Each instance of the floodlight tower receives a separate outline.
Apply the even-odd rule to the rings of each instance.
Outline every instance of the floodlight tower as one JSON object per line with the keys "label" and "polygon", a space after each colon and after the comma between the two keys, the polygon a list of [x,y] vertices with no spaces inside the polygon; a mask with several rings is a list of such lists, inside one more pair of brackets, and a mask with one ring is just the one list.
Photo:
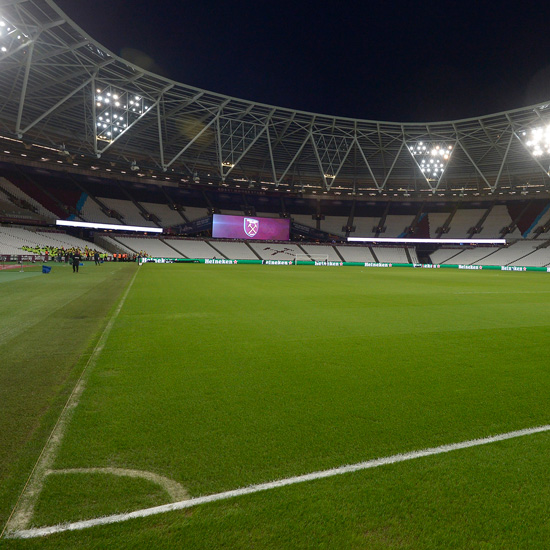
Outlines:
{"label": "floodlight tower", "polygon": [[[550,123],[543,124],[524,129],[515,134],[529,152],[535,161],[545,174],[550,178],[550,166],[547,165],[550,161]],[[523,189],[522,194],[527,194],[526,188],[530,185],[526,184]],[[544,165],[549,166],[546,169]]]}
{"label": "floodlight tower", "polygon": [[408,149],[415,162],[423,176],[426,180],[433,194],[438,189],[441,179],[450,160],[454,148],[454,144],[442,141],[418,141],[408,145]]}

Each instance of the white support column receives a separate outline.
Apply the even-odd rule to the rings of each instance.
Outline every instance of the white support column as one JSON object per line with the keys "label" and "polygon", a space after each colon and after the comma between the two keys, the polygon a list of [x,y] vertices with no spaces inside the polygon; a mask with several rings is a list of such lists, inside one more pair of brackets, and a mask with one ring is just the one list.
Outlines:
{"label": "white support column", "polygon": [[[218,158],[219,168],[219,172],[221,179],[222,177],[222,182],[225,182],[223,171],[223,159],[222,150],[221,137],[220,118],[219,114],[216,118],[216,141]],[[221,113],[221,107],[220,109],[220,115]]]}
{"label": "white support column", "polygon": [[97,117],[95,95],[96,91],[95,80],[97,73],[92,76],[91,81],[91,92],[90,97],[94,98],[93,99],[92,104],[92,116],[93,138],[93,143],[94,153],[98,159],[101,155],[98,150],[97,144],[98,140],[97,139]]}
{"label": "white support column", "polygon": [[29,47],[27,55],[25,70],[21,92],[19,104],[18,114],[16,124],[15,132],[20,139],[22,137],[21,124],[24,107],[29,76],[32,62],[32,58],[34,49],[34,42],[32,42]]}
{"label": "white support column", "polygon": [[156,107],[157,111],[158,132],[159,140],[159,144],[160,162],[162,170],[166,172],[167,168],[164,162],[164,147],[163,143],[162,124],[161,116],[162,94]]}

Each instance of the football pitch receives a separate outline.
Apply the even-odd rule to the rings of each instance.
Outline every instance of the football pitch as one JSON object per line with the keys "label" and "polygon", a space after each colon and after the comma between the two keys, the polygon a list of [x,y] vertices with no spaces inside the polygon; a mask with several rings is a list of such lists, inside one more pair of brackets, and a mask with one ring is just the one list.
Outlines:
{"label": "football pitch", "polygon": [[[88,264],[76,275],[67,266],[54,266],[50,274],[0,273],[0,529],[5,529],[0,545],[9,548],[434,548],[550,548],[550,487],[548,470],[550,446],[550,277],[542,273],[389,268],[176,264]],[[59,525],[62,531],[42,537],[37,529]],[[127,517],[127,513],[146,510],[142,518]],[[21,533],[34,538],[6,538]],[[485,438],[512,433],[501,440]]]}

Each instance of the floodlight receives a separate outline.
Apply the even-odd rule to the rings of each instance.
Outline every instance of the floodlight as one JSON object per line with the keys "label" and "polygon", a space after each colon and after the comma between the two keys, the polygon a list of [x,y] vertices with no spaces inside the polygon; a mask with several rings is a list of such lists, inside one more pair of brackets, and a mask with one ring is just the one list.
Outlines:
{"label": "floodlight", "polygon": [[450,158],[453,146],[443,142],[437,142],[433,141],[429,142],[420,141],[411,145],[408,145],[408,149],[415,162],[423,175],[428,182],[438,182],[441,178],[443,173]]}
{"label": "floodlight", "polygon": [[543,127],[537,127],[521,132],[521,136],[526,138],[521,140],[534,157],[545,157],[550,155],[550,125]]}
{"label": "floodlight", "polygon": [[[135,122],[140,118],[147,109],[144,104],[145,100],[140,96],[128,91],[106,84],[95,89],[95,94],[94,101],[96,102],[96,125],[98,129],[96,139],[110,142],[123,133]],[[102,121],[98,125],[97,121]]]}

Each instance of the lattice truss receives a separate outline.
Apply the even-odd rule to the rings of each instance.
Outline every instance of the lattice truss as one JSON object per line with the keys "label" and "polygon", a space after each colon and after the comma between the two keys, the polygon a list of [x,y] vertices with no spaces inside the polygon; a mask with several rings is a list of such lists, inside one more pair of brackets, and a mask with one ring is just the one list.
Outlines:
{"label": "lattice truss", "polygon": [[401,194],[417,190],[432,193],[469,190],[484,193],[537,186],[549,189],[550,131],[549,105],[538,105],[492,115],[455,121],[424,123],[396,123],[342,118],[285,109],[233,98],[167,80],[120,59],[87,35],[50,0],[0,0],[0,134],[88,156],[186,175],[214,174],[229,186],[236,181],[287,189],[318,189],[323,191]]}

